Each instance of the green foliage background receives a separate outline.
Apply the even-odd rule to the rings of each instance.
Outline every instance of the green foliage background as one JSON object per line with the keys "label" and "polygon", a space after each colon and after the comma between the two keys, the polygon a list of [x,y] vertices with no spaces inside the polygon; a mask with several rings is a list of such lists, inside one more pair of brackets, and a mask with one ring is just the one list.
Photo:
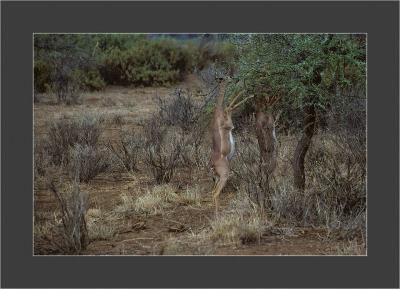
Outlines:
{"label": "green foliage background", "polygon": [[209,63],[233,63],[235,50],[233,45],[226,41],[217,41],[210,43],[201,43],[200,39],[177,40],[172,37],[164,36],[150,38],[148,35],[142,34],[36,34],[34,43],[35,61],[34,60],[35,91],[40,92],[54,91],[54,83],[59,82],[60,75],[72,81],[79,81],[80,89],[93,90],[101,90],[107,85],[159,86],[169,85],[181,81],[187,74],[195,69],[202,69]]}

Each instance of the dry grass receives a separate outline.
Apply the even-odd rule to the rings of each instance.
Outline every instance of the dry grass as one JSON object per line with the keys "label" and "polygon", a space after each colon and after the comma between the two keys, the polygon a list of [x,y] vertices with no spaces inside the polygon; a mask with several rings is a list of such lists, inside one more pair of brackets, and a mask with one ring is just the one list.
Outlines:
{"label": "dry grass", "polygon": [[339,244],[335,249],[333,253],[335,255],[366,255],[366,250],[365,243],[361,243],[361,244],[356,240],[351,240],[349,241],[348,241],[344,244]]}
{"label": "dry grass", "polygon": [[53,230],[54,226],[55,225],[53,220],[44,220],[46,221],[36,222],[35,223],[34,230],[34,234],[35,238],[42,239],[47,238],[52,235]]}
{"label": "dry grass", "polygon": [[[271,182],[271,193],[268,197],[268,223],[260,217],[254,203],[250,199],[252,186],[257,186],[252,165],[258,161],[257,142],[250,126],[247,130],[235,131],[237,153],[232,165],[241,178],[236,175],[230,178],[227,191],[236,189],[238,196],[226,207],[226,194],[221,196],[223,210],[218,217],[214,217],[210,195],[202,192],[201,186],[206,185],[202,177],[207,173],[210,151],[209,136],[200,134],[197,128],[185,134],[181,155],[173,164],[177,169],[170,184],[150,186],[145,193],[142,186],[148,186],[154,176],[142,153],[137,154],[138,159],[131,160],[136,154],[122,155],[123,147],[118,147],[118,136],[129,129],[128,133],[132,138],[131,129],[140,130],[141,125],[155,113],[157,106],[152,100],[152,91],[145,91],[122,89],[120,94],[110,88],[109,94],[116,95],[116,103],[102,104],[101,100],[79,106],[68,107],[52,106],[41,103],[35,109],[35,192],[39,191],[40,210],[47,210],[44,184],[51,175],[67,175],[65,163],[72,162],[71,156],[58,140],[65,141],[65,148],[80,143],[83,149],[87,142],[93,142],[98,151],[105,152],[102,146],[110,141],[127,161],[127,167],[123,167],[119,158],[110,158],[108,170],[84,186],[91,196],[108,191],[110,179],[114,182],[109,194],[102,201],[113,204],[118,192],[122,193],[116,207],[110,211],[94,208],[88,209],[86,216],[89,239],[96,245],[96,240],[108,240],[117,245],[116,233],[123,227],[122,223],[128,223],[137,217],[150,223],[146,230],[128,233],[136,237],[153,237],[154,230],[165,229],[158,240],[143,241],[143,245],[154,247],[139,254],[158,253],[166,255],[209,255],[227,252],[226,248],[242,249],[247,248],[262,250],[269,246],[265,240],[276,236],[289,239],[297,233],[298,227],[309,226],[321,227],[330,232],[332,246],[328,249],[334,254],[342,255],[365,254],[365,245],[361,244],[365,234],[365,203],[359,201],[365,194],[365,184],[357,182],[361,177],[361,163],[352,162],[351,173],[347,175],[346,158],[350,151],[341,148],[320,132],[316,134],[306,160],[307,187],[304,195],[293,189],[291,161],[297,140],[295,135],[283,136],[278,134],[278,165]],[[35,254],[37,249],[36,239],[46,238],[59,238],[55,234],[62,225],[61,214],[55,218],[51,216],[35,221]],[[168,232],[165,227],[152,226],[154,221],[161,218],[153,215],[161,215],[173,220],[181,221],[190,212],[199,213],[199,221],[192,218],[184,222],[188,229],[181,232]],[[166,138],[160,151],[167,164],[174,149],[171,139],[179,137],[176,127],[167,127]],[[49,132],[48,120],[58,124],[56,137],[51,143],[55,149],[48,151],[48,139],[41,143],[39,139]],[[239,153],[251,152],[246,162],[247,168],[241,167]],[[83,120],[82,116],[91,111],[96,121]],[[138,244],[120,251],[137,253]],[[240,139],[252,137],[251,148]],[[202,142],[194,144],[196,135],[204,137]],[[124,173],[120,179],[111,174],[118,171]],[[128,102],[132,102],[136,107],[132,110]],[[83,135],[77,127],[85,127]],[[132,186],[132,179],[141,179]],[[60,165],[55,167],[51,165],[54,161]],[[98,250],[104,250],[102,241]],[[152,152],[157,157],[156,146]],[[352,186],[347,187],[342,185],[346,182]],[[39,240],[41,247],[45,241]],[[41,250],[46,253],[46,245]],[[140,141],[146,140],[140,135]]]}
{"label": "dry grass", "polygon": [[264,230],[264,226],[263,222],[259,216],[255,214],[254,215],[246,216],[239,214],[224,214],[211,221],[210,225],[211,229],[209,237],[211,240],[220,242],[223,244],[229,244],[250,243],[259,241]]}
{"label": "dry grass", "polygon": [[103,212],[101,209],[96,208],[92,208],[87,211],[86,218],[89,237],[91,241],[96,240],[108,240],[112,238],[115,234],[117,232],[115,224],[117,217],[112,214]]}
{"label": "dry grass", "polygon": [[176,192],[172,186],[166,185],[159,185],[161,186],[156,186],[150,191],[141,196],[134,200],[133,205],[133,210],[138,213],[143,214],[148,214],[152,215],[161,214],[175,202],[179,198]]}
{"label": "dry grass", "polygon": [[126,193],[121,194],[120,197],[121,202],[114,210],[117,214],[128,215],[138,213],[136,214],[154,215],[166,213],[167,209],[173,210],[171,209],[178,204],[185,205],[200,205],[200,200],[201,200],[199,188],[198,186],[190,189],[188,188],[182,192],[178,192],[172,185],[168,184],[157,185],[142,195],[137,197]]}
{"label": "dry grass", "polygon": [[185,190],[179,195],[180,200],[178,201],[181,203],[190,205],[199,206],[201,205],[201,188],[199,185],[195,185],[192,187],[187,186]]}
{"label": "dry grass", "polygon": [[190,235],[183,238],[172,237],[166,240],[161,249],[160,254],[163,255],[214,255],[217,248],[214,243],[209,243],[205,242],[206,238],[193,235]]}
{"label": "dry grass", "polygon": [[245,194],[239,193],[237,197],[233,200],[228,208],[210,221],[210,229],[208,232],[207,237],[213,241],[222,244],[241,244],[259,242],[261,237],[267,226],[266,222],[261,216],[256,208],[256,206]]}

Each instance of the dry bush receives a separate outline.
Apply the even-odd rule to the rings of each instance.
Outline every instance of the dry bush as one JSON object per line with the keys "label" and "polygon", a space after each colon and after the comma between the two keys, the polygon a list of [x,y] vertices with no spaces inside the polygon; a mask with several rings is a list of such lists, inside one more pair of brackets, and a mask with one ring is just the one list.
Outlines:
{"label": "dry bush", "polygon": [[[254,135],[248,132],[244,131],[242,135],[236,138],[236,154],[231,163],[232,170],[234,173],[234,177],[232,181],[235,187],[246,192],[249,197],[256,203],[259,203],[259,199],[265,192],[269,192],[265,182],[263,181],[264,173],[261,169],[260,164],[260,155],[258,143]],[[270,204],[269,203],[270,196],[266,195],[266,205]]]}
{"label": "dry bush", "polygon": [[48,154],[48,150],[47,152],[46,147],[47,140],[42,138],[37,138],[39,139],[35,139],[34,146],[34,177],[36,181],[38,177],[43,177],[45,176],[48,169],[52,164],[51,163],[51,158]]}
{"label": "dry bush", "polygon": [[133,172],[138,170],[138,164],[139,158],[142,154],[143,146],[143,142],[142,135],[138,134],[133,130],[124,130],[120,131],[119,138],[115,144],[109,143],[108,146],[112,154],[126,171]]}
{"label": "dry bush", "polygon": [[48,141],[46,145],[46,149],[51,157],[54,164],[59,165],[68,163],[68,158],[69,148],[74,146],[76,144],[85,145],[95,147],[98,145],[99,139],[102,132],[101,125],[102,120],[100,117],[92,115],[85,115],[77,119],[73,119],[61,118],[51,123],[50,122],[48,133]]}
{"label": "dry bush", "polygon": [[154,116],[145,126],[144,131],[144,141],[145,145],[144,154],[144,162],[150,170],[155,180],[159,184],[164,183],[168,183],[171,179],[180,163],[181,156],[185,141],[185,136],[172,128],[168,128],[159,118]]}
{"label": "dry bush", "polygon": [[[317,210],[322,213],[316,216],[316,222],[323,222],[330,228],[337,229],[341,228],[345,229],[343,224],[350,223],[366,210],[366,193],[365,150],[361,147],[351,149],[346,140],[342,139],[338,139],[338,135],[322,135],[320,140],[316,140],[308,155],[308,173],[310,177],[309,193],[314,196]],[[356,222],[360,226],[366,222]],[[362,227],[357,228],[362,231]]]}
{"label": "dry bush", "polygon": [[301,192],[295,189],[291,183],[280,180],[281,182],[274,188],[271,198],[271,212],[275,218],[282,219],[293,224],[303,226],[323,226],[327,229],[327,233],[333,237],[337,237],[343,239],[351,239],[365,236],[366,224],[365,211],[361,210],[355,210],[349,214],[345,213],[343,204],[342,204],[322,187],[315,188]]}
{"label": "dry bush", "polygon": [[180,131],[186,136],[185,149],[182,155],[184,163],[188,166],[194,166],[199,167],[201,162],[201,147],[204,142],[205,133],[208,128],[209,121],[208,118],[209,116],[206,110],[207,106],[213,98],[213,91],[204,95],[200,100],[195,100],[194,96],[189,90],[185,91],[181,89],[176,89],[171,100],[159,97],[157,98],[159,111],[158,116],[161,122],[168,126],[180,128]]}
{"label": "dry bush", "polygon": [[85,217],[88,205],[88,200],[89,196],[88,193],[81,192],[77,181],[74,181],[68,192],[60,192],[58,186],[55,182],[51,182],[50,187],[55,196],[59,206],[60,214],[60,224],[55,227],[56,232],[55,233],[56,237],[52,239],[52,243],[64,254],[78,254],[83,250],[85,250],[89,242],[88,234]]}
{"label": "dry bush", "polygon": [[[271,182],[271,188],[270,193],[267,197],[267,210],[276,218],[281,219],[297,225],[306,226],[310,225],[319,226],[325,226],[329,232],[341,232],[341,236],[348,239],[365,235],[365,204],[366,200],[365,179],[365,151],[362,145],[353,145],[358,141],[348,135],[345,137],[338,134],[321,134],[316,135],[306,158],[307,186],[305,192],[300,192],[293,187],[293,183],[291,167],[291,161],[293,154],[293,138],[285,137],[279,146],[278,153],[278,165]],[[259,193],[263,192],[261,173],[258,166],[259,158],[259,152],[256,139],[251,133],[244,131],[236,140],[237,155],[231,163],[234,176],[231,180],[235,187],[244,192],[255,202]]]}
{"label": "dry bush", "polygon": [[250,199],[246,193],[239,193],[235,199],[230,204],[226,210],[222,212],[210,221],[210,228],[206,235],[210,240],[223,244],[241,244],[259,242],[262,235],[267,228],[266,221],[262,219],[257,208],[257,205]]}
{"label": "dry bush", "polygon": [[184,138],[184,147],[182,153],[181,160],[183,165],[191,170],[194,168],[198,170],[205,170],[209,169],[209,165],[211,152],[211,146],[208,144],[206,131],[208,128],[209,122],[203,119],[199,119],[193,126],[191,130],[185,133]]}
{"label": "dry bush", "polygon": [[201,103],[195,102],[192,94],[187,91],[185,92],[181,89],[176,89],[173,94],[172,100],[166,100],[165,98],[157,97],[159,111],[159,115],[161,119],[166,125],[171,126],[177,126],[186,131],[191,130],[192,127],[196,122],[200,115],[202,111],[203,107]]}
{"label": "dry bush", "polygon": [[87,219],[87,225],[88,233],[90,240],[108,240],[112,238],[115,234],[117,232],[116,227],[114,223],[116,221],[116,217],[112,214],[108,214],[97,208],[92,208],[87,211],[86,217]]}
{"label": "dry bush", "polygon": [[310,211],[311,201],[311,196],[305,194],[297,191],[289,181],[282,179],[280,179],[278,184],[272,192],[270,199],[271,208],[275,217],[283,219],[294,223],[298,223],[301,225],[305,225],[306,223],[304,220],[306,216]]}
{"label": "dry bush", "polygon": [[108,150],[104,148],[99,147],[95,147],[88,145],[84,145],[76,144],[69,150],[70,154],[70,160],[69,164],[70,168],[70,173],[71,177],[75,177],[77,175],[79,180],[82,182],[87,182],[94,178],[99,174],[107,171],[110,165],[110,158],[108,154]]}

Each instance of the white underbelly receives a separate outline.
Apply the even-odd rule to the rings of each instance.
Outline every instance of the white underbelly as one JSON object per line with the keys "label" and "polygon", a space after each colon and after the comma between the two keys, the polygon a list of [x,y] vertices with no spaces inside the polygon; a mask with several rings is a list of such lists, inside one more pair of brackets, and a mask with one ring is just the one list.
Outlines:
{"label": "white underbelly", "polygon": [[228,160],[232,159],[235,151],[235,145],[232,133],[230,130],[229,134],[230,150],[230,151],[227,157],[228,159]]}
{"label": "white underbelly", "polygon": [[273,138],[275,143],[277,140],[275,131],[275,127],[274,125],[272,132]]}

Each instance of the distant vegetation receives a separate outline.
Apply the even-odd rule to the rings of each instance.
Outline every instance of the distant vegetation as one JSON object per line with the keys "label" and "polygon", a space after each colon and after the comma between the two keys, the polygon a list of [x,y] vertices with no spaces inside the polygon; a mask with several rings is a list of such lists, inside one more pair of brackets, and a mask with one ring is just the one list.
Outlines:
{"label": "distant vegetation", "polygon": [[197,69],[202,69],[210,63],[217,64],[232,62],[235,56],[233,44],[223,41],[205,41],[200,38],[195,38],[179,40],[169,37],[117,34],[37,34],[34,41],[35,51],[34,73],[35,77],[35,93],[54,92],[58,97],[60,102],[73,102],[80,90],[101,90],[107,85],[153,86],[168,85],[181,81],[188,74]]}

